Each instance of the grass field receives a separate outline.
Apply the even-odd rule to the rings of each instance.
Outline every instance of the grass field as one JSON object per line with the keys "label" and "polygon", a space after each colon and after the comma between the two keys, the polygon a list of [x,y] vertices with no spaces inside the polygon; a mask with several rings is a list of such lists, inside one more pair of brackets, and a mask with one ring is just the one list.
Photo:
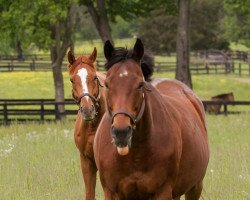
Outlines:
{"label": "grass field", "polygon": [[[73,136],[73,122],[70,121],[62,123],[30,124],[14,125],[4,127],[0,126],[0,199],[7,200],[21,200],[19,199],[31,200],[35,199],[42,200],[69,200],[76,200],[83,199],[84,194],[82,177],[80,169],[79,155],[74,145]],[[250,115],[245,115],[220,116],[208,116],[207,121],[210,144],[210,149],[211,157],[204,183],[204,190],[202,194],[202,199],[209,200],[246,200],[250,199],[250,156],[249,158],[250,147],[249,143],[250,139],[249,128]],[[102,200],[103,196],[102,189],[98,181],[97,190],[97,199]]]}
{"label": "grass field", "polygon": [[[0,73],[0,89],[0,98],[54,98],[54,92],[52,72],[12,72],[10,73]],[[229,76],[221,75],[192,75],[193,84],[193,88],[196,93],[203,99],[207,99],[211,97],[220,93],[233,92],[236,100],[250,100],[250,78],[246,77],[242,78],[238,76],[228,75]],[[71,84],[69,80],[68,72],[64,72],[65,98],[71,98]],[[174,73],[156,73],[153,77],[163,77],[174,78]]]}
{"label": "grass field", "polygon": [[[82,177],[80,167],[79,156],[74,144],[73,137],[73,121],[67,121],[63,123],[27,124],[14,124],[10,126],[0,126],[0,200],[18,200],[22,199],[29,200],[37,199],[46,200],[74,200],[83,199],[84,194]],[[209,200],[250,200],[250,159],[249,155],[250,149],[250,136],[249,132],[250,128],[250,113],[237,115],[221,116],[208,115],[207,120],[210,143],[211,158],[205,179],[204,188],[202,195],[202,199]],[[54,92],[52,76],[52,72],[13,72],[11,73],[0,73],[0,98],[54,98]],[[236,100],[250,100],[250,79],[245,77],[216,75],[192,76],[193,81],[194,91],[204,100],[220,93],[233,92]],[[68,73],[64,72],[65,98],[71,98],[71,82],[70,84]],[[97,200],[103,200],[102,189],[98,181],[97,190]],[[174,73],[164,74],[155,74],[155,77],[165,77],[174,78]],[[250,109],[248,106],[241,109]]]}

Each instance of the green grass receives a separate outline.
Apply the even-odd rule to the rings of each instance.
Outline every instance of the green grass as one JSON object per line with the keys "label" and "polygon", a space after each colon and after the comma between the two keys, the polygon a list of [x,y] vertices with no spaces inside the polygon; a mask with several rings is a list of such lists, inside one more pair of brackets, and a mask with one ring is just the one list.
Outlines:
{"label": "green grass", "polygon": [[237,51],[237,50],[240,51],[250,51],[249,47],[248,47],[243,44],[242,44],[231,42],[230,45],[230,49]]}
{"label": "green grass", "polygon": [[[0,89],[0,98],[54,98],[54,92],[53,79],[52,72],[12,72],[10,73],[0,73]],[[238,76],[228,75],[229,76],[221,75],[192,75],[193,85],[193,90],[203,99],[208,99],[213,96],[222,93],[233,92],[235,96],[235,100],[250,100],[250,83],[244,82],[241,82],[241,80],[248,80],[250,82],[250,78],[246,77],[242,79]],[[66,98],[71,98],[71,84],[69,80],[69,74],[65,71],[63,74],[64,77],[65,95]],[[157,73],[153,76],[158,77],[163,77],[174,78],[174,73],[163,73],[157,74]]]}
{"label": "green grass", "polygon": [[[80,169],[79,155],[73,140],[73,121],[67,121],[63,123],[28,124],[5,126],[0,126],[0,199],[9,200],[18,200],[20,199],[31,200],[35,199],[44,200],[74,199],[75,200],[83,199],[84,193],[83,181]],[[210,161],[204,183],[204,189],[202,195],[204,200],[220,200],[224,199],[231,200],[246,200],[250,199],[250,159],[249,154],[250,150],[249,141],[250,141],[249,128],[250,115],[231,115],[229,116],[207,116],[207,122],[210,145]],[[97,187],[97,200],[103,200],[103,194],[99,181]]]}
{"label": "green grass", "polygon": [[[31,199],[83,199],[84,194],[83,185],[78,152],[74,145],[73,136],[73,121],[66,121],[65,123],[27,124],[4,126],[0,126],[0,199],[8,200]],[[210,143],[211,157],[204,185],[203,199],[211,199],[246,200],[250,199],[250,160],[249,156],[250,148],[249,143],[250,139],[249,130],[250,113],[238,115],[220,116],[208,115],[207,120]],[[54,90],[52,76],[52,72],[14,72],[10,73],[0,73],[0,98],[54,98]],[[241,78],[237,76],[209,75],[192,76],[195,92],[203,99],[207,99],[217,94],[227,92],[234,92],[236,100],[250,100],[250,83],[241,82]],[[71,98],[71,84],[69,80],[68,72],[64,72],[65,98]],[[97,192],[97,200],[103,199],[100,183],[98,181]],[[165,73],[161,74],[155,74],[155,77],[166,77],[173,78],[175,73]],[[245,81],[250,79],[244,76]]]}
{"label": "green grass", "polygon": [[[33,99],[48,98],[54,98],[54,92],[53,79],[52,72],[13,72],[9,73],[0,73],[0,80],[2,80],[0,83],[0,99],[8,98],[11,99],[25,99],[29,98]],[[247,77],[241,78],[237,76],[230,75],[226,76],[222,75],[192,75],[193,85],[193,89],[198,96],[203,100],[209,100],[213,96],[217,95],[217,94],[233,92],[236,101],[250,101],[250,78]],[[71,84],[69,80],[69,75],[66,70],[63,74],[64,78],[65,94],[65,98],[71,98]],[[228,106],[228,111],[244,111],[250,112],[250,106]],[[174,73],[157,73],[153,76],[158,77],[163,77],[174,78]],[[75,105],[67,107],[69,109],[77,109]],[[41,107],[31,107],[38,110]],[[50,118],[55,116],[46,116],[46,119]],[[16,118],[16,116],[11,116],[11,118]],[[50,108],[48,105],[46,108]],[[73,118],[70,115],[69,118]],[[241,80],[246,81],[242,82]]]}

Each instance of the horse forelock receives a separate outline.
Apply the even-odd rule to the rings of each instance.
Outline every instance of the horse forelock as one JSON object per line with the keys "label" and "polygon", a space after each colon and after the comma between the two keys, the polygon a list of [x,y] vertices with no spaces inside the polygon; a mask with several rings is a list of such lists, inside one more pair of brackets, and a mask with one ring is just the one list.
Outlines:
{"label": "horse forelock", "polygon": [[79,56],[73,64],[74,65],[69,65],[69,70],[70,74],[78,73],[76,72],[79,70],[78,66],[81,66],[87,70],[87,68],[91,69],[91,68],[95,69],[94,62],[92,61],[87,57],[83,55],[84,56]]}
{"label": "horse forelock", "polygon": [[[119,48],[115,48],[115,49],[112,53],[112,54],[111,58],[107,61],[105,65],[105,69],[108,71],[111,67],[117,63],[122,62],[124,62],[129,59],[133,59],[133,49],[121,48],[120,46]],[[152,56],[151,56],[149,52],[145,52],[141,60],[141,69],[144,77],[146,81],[150,81],[152,74],[153,76],[154,68],[154,60]]]}

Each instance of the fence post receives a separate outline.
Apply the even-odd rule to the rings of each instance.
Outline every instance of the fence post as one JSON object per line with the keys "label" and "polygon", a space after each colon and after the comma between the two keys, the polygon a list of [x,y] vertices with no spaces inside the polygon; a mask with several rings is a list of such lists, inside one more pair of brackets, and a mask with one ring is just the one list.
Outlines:
{"label": "fence post", "polygon": [[239,63],[239,74],[241,77],[241,63]]}
{"label": "fence post", "polygon": [[234,60],[232,63],[232,71],[234,75],[235,69]]}
{"label": "fence post", "polygon": [[8,122],[8,114],[7,105],[5,102],[3,106],[4,122],[7,124]]}
{"label": "fence post", "polygon": [[209,68],[207,63],[206,62],[205,66],[207,73],[208,75],[209,73]]}
{"label": "fence post", "polygon": [[228,114],[227,103],[224,102],[223,104],[224,106],[224,114],[227,115]]}
{"label": "fence post", "polygon": [[58,108],[58,104],[55,100],[55,119],[58,119],[58,112],[59,114]]}
{"label": "fence post", "polygon": [[32,62],[31,64],[30,62],[30,69],[31,71],[35,71],[35,61],[33,57]]}
{"label": "fence post", "polygon": [[41,120],[44,121],[44,100],[41,100],[41,111],[40,112],[41,116]]}
{"label": "fence post", "polygon": [[11,71],[11,65],[12,64],[8,63],[8,70]]}

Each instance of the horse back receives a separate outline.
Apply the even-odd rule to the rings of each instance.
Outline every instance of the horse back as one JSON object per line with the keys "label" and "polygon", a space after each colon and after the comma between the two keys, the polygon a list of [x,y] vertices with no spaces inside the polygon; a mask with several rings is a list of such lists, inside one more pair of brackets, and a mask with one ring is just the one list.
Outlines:
{"label": "horse back", "polygon": [[151,84],[158,90],[160,94],[166,97],[169,97],[173,99],[179,103],[182,104],[184,103],[192,105],[199,117],[206,131],[205,112],[204,107],[201,100],[200,99],[191,89],[181,82],[174,79],[160,78],[154,78],[156,79],[152,79]]}

